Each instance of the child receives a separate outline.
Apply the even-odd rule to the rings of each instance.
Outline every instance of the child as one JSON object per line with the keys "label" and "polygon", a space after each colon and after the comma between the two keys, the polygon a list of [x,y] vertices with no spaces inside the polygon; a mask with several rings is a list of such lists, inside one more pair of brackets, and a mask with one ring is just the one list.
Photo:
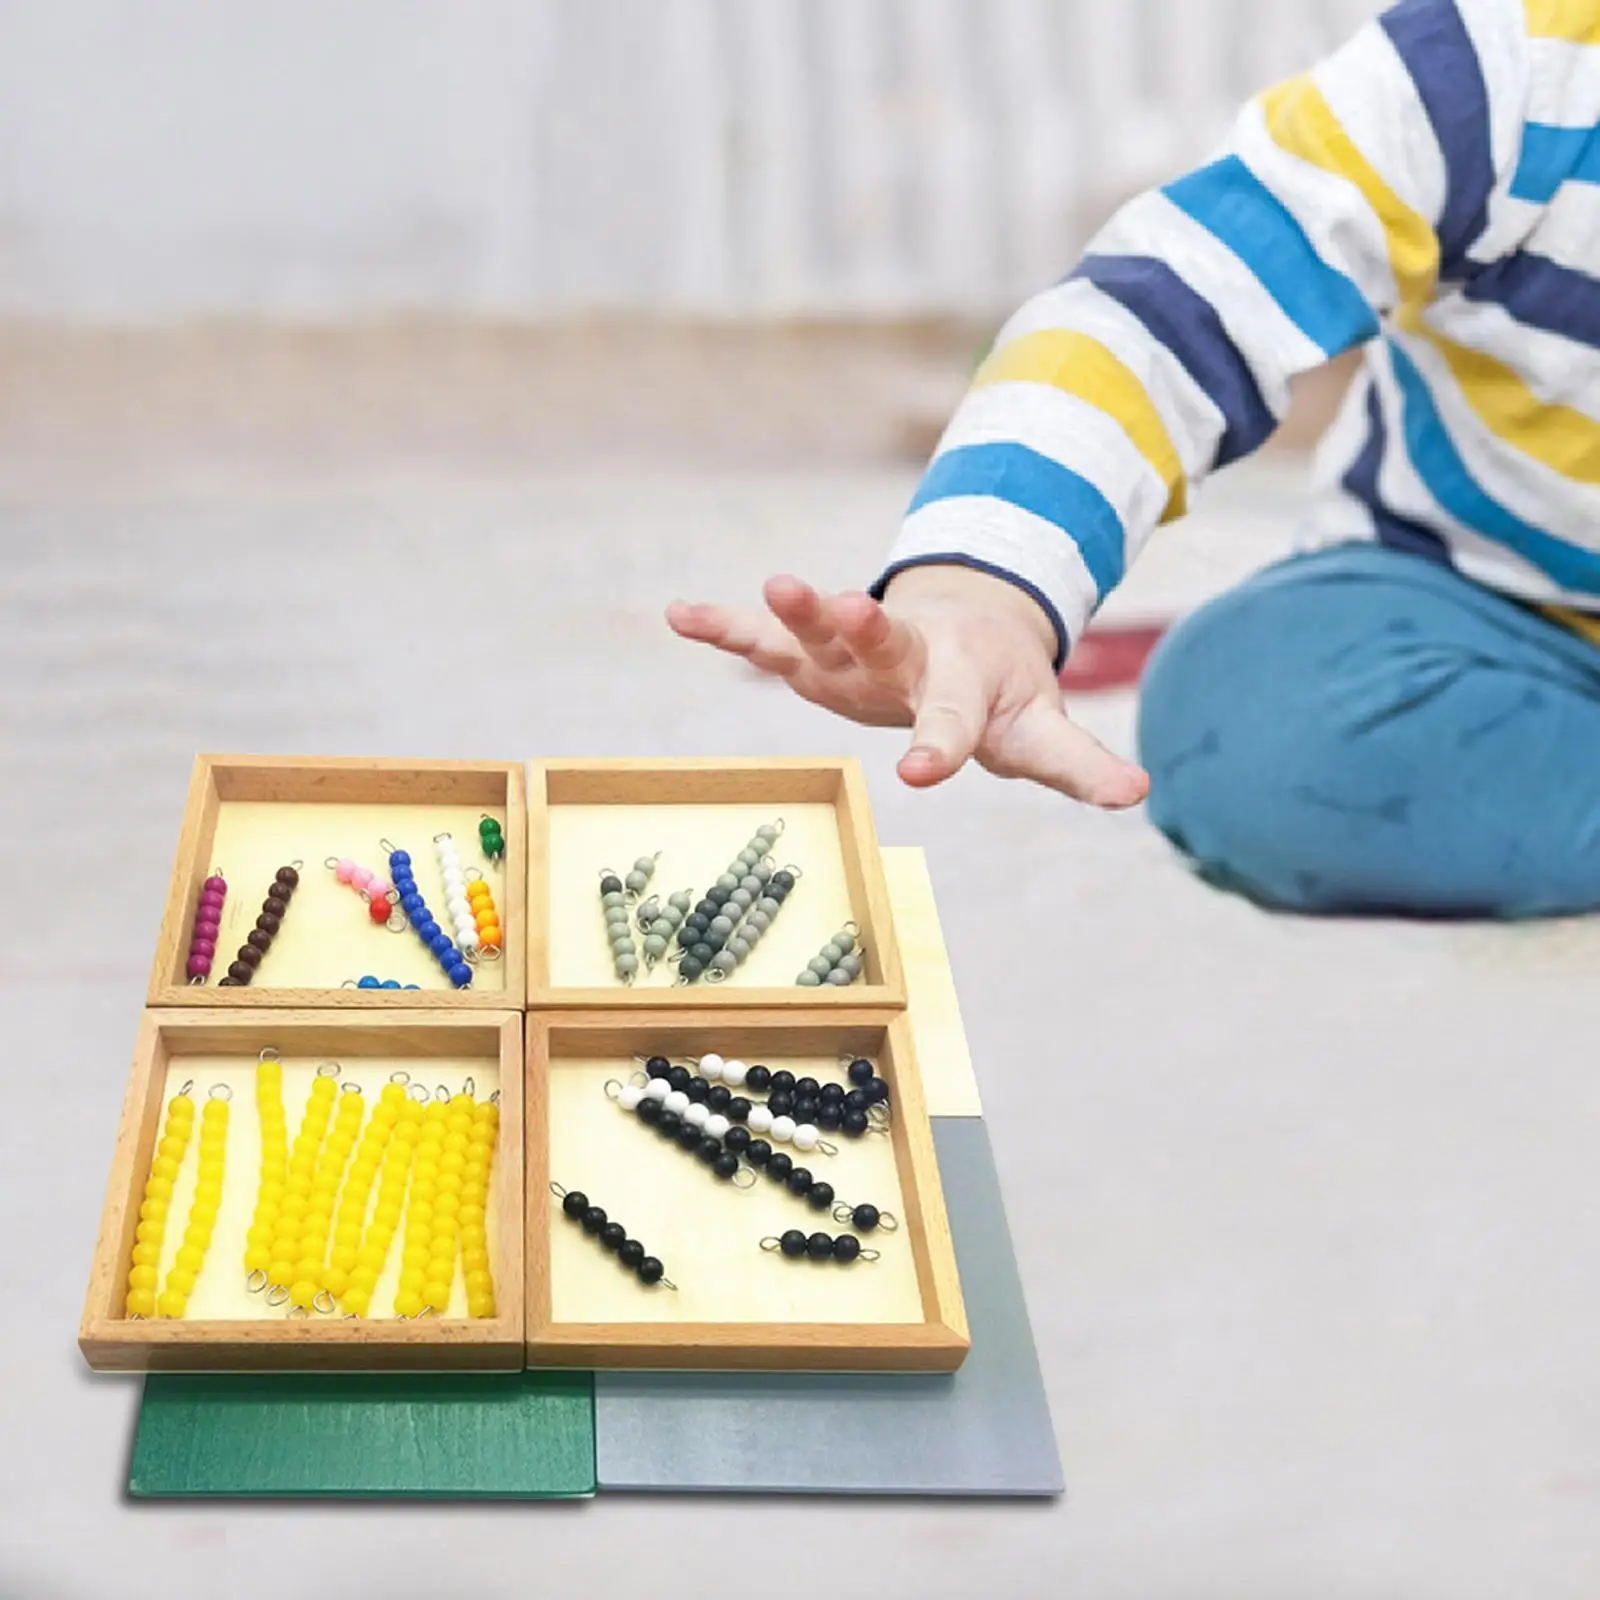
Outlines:
{"label": "child", "polygon": [[[744,657],[819,705],[862,722],[913,728],[900,773],[912,785],[939,783],[969,760],[1103,807],[1137,804],[1205,876],[1269,906],[1315,912],[1524,917],[1592,911],[1600,896],[1600,0],[1401,0],[1313,70],[1251,101],[1219,158],[1122,209],[1071,275],[1013,316],[942,440],[873,593],[824,597],[792,578],[767,585],[768,615],[677,604],[668,615],[678,633]],[[1157,525],[1181,516],[1206,474],[1258,448],[1284,417],[1292,378],[1359,346],[1364,369],[1322,448],[1300,551],[1187,618],[1157,649],[1142,684],[1138,768],[1104,749],[1065,716],[1055,676],[1089,619]]]}

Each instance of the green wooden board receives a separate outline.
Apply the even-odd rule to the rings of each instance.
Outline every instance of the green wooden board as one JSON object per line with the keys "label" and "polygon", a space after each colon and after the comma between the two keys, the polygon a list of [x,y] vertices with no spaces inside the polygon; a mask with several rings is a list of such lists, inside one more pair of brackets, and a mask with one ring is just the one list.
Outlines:
{"label": "green wooden board", "polygon": [[368,1375],[164,1374],[147,1377],[132,1452],[128,1493],[147,1498],[542,1499],[590,1497],[596,1489],[593,1383],[589,1373],[529,1372],[521,1374]]}

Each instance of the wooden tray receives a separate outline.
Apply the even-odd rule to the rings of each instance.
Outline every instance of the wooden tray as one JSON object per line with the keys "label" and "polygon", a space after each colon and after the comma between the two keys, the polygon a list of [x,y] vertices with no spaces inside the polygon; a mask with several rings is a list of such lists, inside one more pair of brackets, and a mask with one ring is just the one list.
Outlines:
{"label": "wooden tray", "polygon": [[[90,1367],[103,1370],[422,1370],[452,1368],[520,1370],[524,1362],[522,1018],[518,1013],[443,1011],[354,1015],[324,1011],[232,1012],[194,1009],[145,1011],[140,1027],[79,1334],[79,1345]],[[243,1255],[257,1197],[260,1147],[253,1078],[260,1053],[269,1047],[284,1059],[284,1102],[291,1149],[316,1065],[329,1059],[363,1089],[364,1119],[390,1075],[404,1071],[423,1090],[461,1091],[469,1075],[478,1101],[500,1092],[500,1130],[490,1174],[485,1220],[495,1295],[494,1316],[468,1317],[459,1261],[445,1315],[399,1320],[391,1314],[405,1228],[396,1233],[367,1317],[316,1314],[297,1320],[247,1286]],[[126,1316],[126,1297],[140,1211],[170,1098],[189,1079],[198,1108],[216,1083],[232,1089],[221,1207],[204,1265],[183,1318],[142,1320]],[[173,1189],[158,1275],[164,1285],[183,1236],[198,1165],[197,1138],[191,1140]]]}
{"label": "wooden tray", "polygon": [[[526,793],[524,771],[519,764],[347,758],[203,755],[196,759],[149,987],[148,1003],[155,1007],[292,1008],[520,1010],[525,998]],[[410,925],[391,931],[369,920],[366,903],[324,864],[345,857],[373,871],[389,872],[384,839],[411,854],[419,891],[446,933],[451,931],[433,836],[451,832],[465,867],[488,879],[504,937],[500,959],[476,963],[470,988],[456,989]],[[217,983],[253,927],[278,868],[298,861],[300,881],[280,930],[250,985],[235,987]],[[218,869],[229,884],[213,971],[205,982],[191,985],[185,971],[202,885]],[[485,813],[501,821],[507,851],[498,865],[480,855],[478,823]],[[347,987],[368,976],[417,988],[373,989]]]}
{"label": "wooden tray", "polygon": [[[906,1005],[904,977],[864,777],[854,760],[613,760],[534,761],[529,772],[528,1008],[737,1010],[775,1005],[810,1012],[878,1006],[899,1009]],[[640,858],[660,856],[645,895],[688,891],[696,904],[763,824],[784,827],[771,852],[774,866],[797,865],[802,875],[766,934],[726,981],[679,984],[675,965],[665,961],[626,985],[614,973],[599,887],[606,868],[624,877]],[[857,924],[865,969],[849,987],[799,987],[798,975],[847,922]]]}
{"label": "wooden tray", "polygon": [[[527,1033],[527,1261],[529,1365],[557,1366],[805,1370],[947,1371],[962,1364],[969,1336],[944,1200],[907,1017],[855,1010],[801,1016],[752,1011],[686,1013],[679,1011],[620,1019],[581,1012],[529,1017]],[[628,1080],[641,1056],[698,1057],[708,1052],[842,1082],[841,1058],[867,1056],[892,1088],[890,1132],[852,1140],[836,1135],[837,1155],[787,1153],[832,1184],[841,1203],[869,1202],[899,1218],[899,1229],[862,1237],[882,1257],[848,1264],[785,1259],[759,1243],[792,1228],[836,1234],[852,1230],[762,1175],[750,1189],[736,1189],[611,1100],[604,1086]],[[644,1286],[564,1213],[550,1184],[584,1193],[662,1261],[676,1289]]]}

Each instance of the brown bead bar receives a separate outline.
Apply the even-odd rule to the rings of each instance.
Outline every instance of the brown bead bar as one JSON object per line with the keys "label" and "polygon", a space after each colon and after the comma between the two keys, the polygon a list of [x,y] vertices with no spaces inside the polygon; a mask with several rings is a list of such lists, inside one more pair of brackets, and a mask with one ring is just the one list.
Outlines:
{"label": "brown bead bar", "polygon": [[245,986],[251,982],[258,967],[270,949],[272,941],[280,928],[291,898],[299,882],[299,874],[295,867],[287,865],[279,869],[263,903],[262,912],[224,977],[219,980],[219,986]]}

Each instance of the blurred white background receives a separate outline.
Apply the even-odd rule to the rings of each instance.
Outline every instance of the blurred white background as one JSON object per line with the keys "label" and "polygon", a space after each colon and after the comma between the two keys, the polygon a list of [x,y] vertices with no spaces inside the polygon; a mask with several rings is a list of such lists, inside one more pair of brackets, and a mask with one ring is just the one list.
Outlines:
{"label": "blurred white background", "polygon": [[1369,0],[654,0],[282,0],[5,0],[0,5],[0,317],[140,324],[212,315],[329,321],[398,313],[542,320],[598,310],[718,317],[993,317],[1067,268],[1072,250],[1112,203],[1197,161],[1247,93],[1308,64],[1378,8]]}

